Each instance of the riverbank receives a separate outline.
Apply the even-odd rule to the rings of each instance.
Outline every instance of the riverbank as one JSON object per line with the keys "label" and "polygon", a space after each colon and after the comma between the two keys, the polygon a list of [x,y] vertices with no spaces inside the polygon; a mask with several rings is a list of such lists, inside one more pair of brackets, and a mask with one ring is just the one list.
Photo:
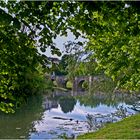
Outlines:
{"label": "riverbank", "polygon": [[57,84],[55,80],[53,83],[54,84],[53,89],[62,90],[62,91],[66,91],[66,92],[72,89],[72,84],[73,86],[72,82],[68,81],[66,84],[66,88],[61,87],[60,88]]}
{"label": "riverbank", "polygon": [[124,119],[121,121],[111,124],[107,124],[106,127],[103,128],[96,132],[93,132],[78,136],[77,139],[140,139],[140,114],[138,114]]}
{"label": "riverbank", "polygon": [[60,87],[53,87],[53,89],[58,90],[64,91],[67,92],[68,90],[68,89]]}

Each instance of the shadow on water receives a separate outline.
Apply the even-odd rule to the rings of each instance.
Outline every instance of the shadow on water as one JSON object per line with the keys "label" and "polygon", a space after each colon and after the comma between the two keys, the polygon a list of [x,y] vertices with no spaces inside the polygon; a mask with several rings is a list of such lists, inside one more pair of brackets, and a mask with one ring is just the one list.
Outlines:
{"label": "shadow on water", "polygon": [[32,122],[36,120],[40,120],[42,115],[43,110],[42,107],[42,97],[40,96],[36,96],[34,97],[30,97],[27,102],[27,104],[25,104],[13,114],[5,114],[1,112],[0,113],[0,139],[4,139],[4,138],[8,139],[23,138],[28,138],[30,131],[35,131],[34,128],[34,126]]}

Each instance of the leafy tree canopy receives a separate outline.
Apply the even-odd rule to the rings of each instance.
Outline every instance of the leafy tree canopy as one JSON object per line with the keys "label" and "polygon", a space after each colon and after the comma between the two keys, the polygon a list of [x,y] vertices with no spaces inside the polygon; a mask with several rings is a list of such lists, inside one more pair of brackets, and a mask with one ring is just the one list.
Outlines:
{"label": "leafy tree canopy", "polygon": [[68,8],[67,3],[53,2],[44,1],[38,2],[33,2],[27,1],[29,2],[22,1],[18,2],[12,1],[6,3],[2,1],[0,3],[0,52],[0,102],[1,100],[0,106],[0,110],[1,110],[7,113],[10,112],[14,112],[13,108],[15,108],[16,104],[20,103],[23,98],[33,93],[37,89],[40,82],[40,78],[42,78],[42,72],[40,70],[40,66],[46,67],[49,62],[46,56],[38,52],[38,48],[43,52],[45,52],[47,47],[50,47],[53,54],[61,55],[59,49],[55,45],[52,40],[56,38],[57,34],[66,34],[66,27],[64,26],[68,18],[66,18],[66,12],[68,16],[73,10],[72,5]]}
{"label": "leafy tree canopy", "polygon": [[114,80],[116,80],[118,84],[118,87],[122,87],[131,90],[140,90],[140,56],[139,58],[140,50],[140,38],[139,34],[140,28],[140,12],[139,8],[140,2],[128,2],[124,1],[114,2],[94,2],[84,2],[79,5],[79,12],[70,21],[76,28],[80,30],[87,35],[89,42],[86,48],[87,51],[93,52],[90,58],[91,59],[95,58],[98,64],[97,69],[101,69]]}
{"label": "leafy tree canopy", "polygon": [[8,108],[14,106],[13,102],[20,96],[25,96],[31,93],[30,91],[34,86],[35,78],[34,80],[34,75],[39,74],[39,68],[40,64],[45,67],[45,64],[49,63],[45,55],[38,53],[38,48],[44,53],[49,46],[53,54],[61,55],[60,51],[52,41],[57,37],[58,34],[67,35],[67,29],[71,30],[77,38],[83,33],[86,33],[85,37],[89,39],[89,42],[84,50],[92,53],[90,59],[96,60],[98,65],[96,69],[103,69],[107,75],[111,76],[113,79],[118,81],[118,85],[133,90],[139,90],[140,86],[140,56],[139,58],[140,50],[139,43],[140,39],[139,34],[140,24],[139,19],[140,17],[139,2],[128,2],[124,1],[114,2],[100,2],[96,1],[84,2],[62,2],[42,1],[30,2],[32,1],[24,2],[26,1],[12,2],[10,1],[6,3],[2,1],[0,3],[0,65],[0,98],[1,102],[0,107],[1,111],[12,112]]}

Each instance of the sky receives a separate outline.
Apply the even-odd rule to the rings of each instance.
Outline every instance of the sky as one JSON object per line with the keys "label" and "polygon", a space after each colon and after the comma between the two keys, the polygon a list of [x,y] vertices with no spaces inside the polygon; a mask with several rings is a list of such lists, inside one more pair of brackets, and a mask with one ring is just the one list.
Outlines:
{"label": "sky", "polygon": [[[79,37],[79,38],[75,40],[75,35],[74,37],[73,33],[68,30],[68,32],[67,37],[58,35],[56,39],[54,39],[54,43],[56,43],[56,47],[59,48],[63,56],[64,53],[65,54],[66,54],[66,50],[64,44],[65,43],[68,41],[74,41],[78,42],[79,41],[83,42],[87,40],[81,37]],[[49,57],[61,58],[62,56],[60,57],[56,55],[52,55],[50,49],[48,48],[45,53],[42,53],[48,56]]]}

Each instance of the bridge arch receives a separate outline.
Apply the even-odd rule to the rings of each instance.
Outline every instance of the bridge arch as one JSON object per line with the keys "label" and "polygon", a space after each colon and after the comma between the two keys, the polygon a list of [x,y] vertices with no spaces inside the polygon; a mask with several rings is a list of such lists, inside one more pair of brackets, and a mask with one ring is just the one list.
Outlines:
{"label": "bridge arch", "polygon": [[66,85],[68,81],[67,77],[63,76],[56,76],[55,80],[58,86],[61,87],[66,88]]}
{"label": "bridge arch", "polygon": [[[78,76],[80,77],[75,77],[73,81],[73,89],[72,87],[73,91],[80,91],[84,89],[82,86],[84,82],[87,82],[88,86],[91,87],[91,82],[93,81],[93,77],[91,76]],[[67,77],[65,76],[56,76],[55,79],[56,82],[59,87],[67,88],[66,87],[68,86],[66,86],[68,81],[69,81]]]}
{"label": "bridge arch", "polygon": [[83,83],[87,80],[83,79],[79,81],[78,82],[78,86],[77,84],[78,90],[84,90],[83,85]]}
{"label": "bridge arch", "polygon": [[76,91],[80,90],[78,91],[83,90],[82,84],[85,82],[87,82],[90,87],[91,83],[93,80],[92,76],[78,76],[80,77],[75,77],[73,84],[73,90]]}

